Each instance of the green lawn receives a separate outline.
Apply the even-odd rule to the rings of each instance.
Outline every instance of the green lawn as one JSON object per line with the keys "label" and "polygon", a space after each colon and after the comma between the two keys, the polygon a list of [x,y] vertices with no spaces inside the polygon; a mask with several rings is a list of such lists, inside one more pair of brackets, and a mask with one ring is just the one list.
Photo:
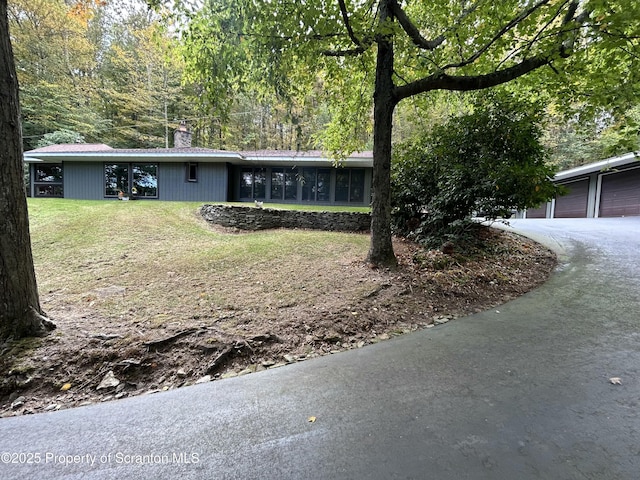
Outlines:
{"label": "green lawn", "polygon": [[[92,313],[109,318],[132,318],[138,321],[168,316],[211,316],[212,308],[233,309],[254,305],[258,310],[270,305],[312,300],[314,289],[301,289],[306,277],[318,288],[335,289],[335,267],[341,263],[365,258],[369,239],[368,235],[298,230],[280,230],[241,234],[221,233],[210,227],[196,212],[201,203],[141,201],[88,201],[61,199],[28,199],[33,250],[39,288],[45,310],[57,312],[68,308],[85,309],[90,305]],[[97,292],[113,286],[126,288],[126,301],[120,296],[101,297]]]}

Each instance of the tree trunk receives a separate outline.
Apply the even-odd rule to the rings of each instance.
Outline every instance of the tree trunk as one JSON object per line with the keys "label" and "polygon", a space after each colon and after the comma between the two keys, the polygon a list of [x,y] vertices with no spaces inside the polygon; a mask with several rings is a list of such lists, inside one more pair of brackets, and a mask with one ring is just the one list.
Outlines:
{"label": "tree trunk", "polygon": [[43,316],[39,302],[30,241],[27,206],[23,180],[22,137],[19,116],[18,85],[8,29],[7,0],[0,0],[0,341],[11,337],[15,339],[44,333],[52,328],[53,324]]}
{"label": "tree trunk", "polygon": [[[367,261],[376,266],[397,266],[397,261],[393,250],[391,230],[391,155],[393,114],[397,101],[394,95],[393,73],[394,57],[392,38],[380,37],[377,41],[378,46],[374,98],[374,135],[372,187],[373,191],[372,206],[371,241]],[[386,0],[380,3],[380,22],[384,23],[392,16]]]}

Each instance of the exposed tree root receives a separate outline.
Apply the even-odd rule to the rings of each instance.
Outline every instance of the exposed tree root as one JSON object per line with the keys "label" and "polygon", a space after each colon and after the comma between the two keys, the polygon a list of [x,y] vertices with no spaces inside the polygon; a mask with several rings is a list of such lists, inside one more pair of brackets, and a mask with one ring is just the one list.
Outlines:
{"label": "exposed tree root", "polygon": [[36,330],[39,335],[45,335],[49,332],[57,328],[56,324],[47,317],[38,312],[33,306],[31,306],[29,312],[31,322],[36,326]]}

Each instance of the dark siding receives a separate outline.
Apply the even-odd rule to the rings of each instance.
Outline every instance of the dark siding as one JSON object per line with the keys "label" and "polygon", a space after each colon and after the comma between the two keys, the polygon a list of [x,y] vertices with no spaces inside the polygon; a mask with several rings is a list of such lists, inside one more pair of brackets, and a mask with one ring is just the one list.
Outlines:
{"label": "dark siding", "polygon": [[63,162],[63,171],[64,197],[74,199],[104,199],[104,168],[102,162]]}
{"label": "dark siding", "polygon": [[556,198],[554,218],[585,218],[587,214],[588,197],[589,183],[588,179],[578,181],[565,184],[569,191],[566,195]]}
{"label": "dark siding", "polygon": [[159,199],[171,201],[191,201],[214,202],[223,202],[227,200],[227,164],[211,163],[198,163],[198,182],[188,182],[186,178],[186,163],[160,163],[158,173],[158,191]]}
{"label": "dark siding", "polygon": [[604,175],[602,178],[599,216],[604,217],[640,216],[640,169],[635,169],[613,174]]}
{"label": "dark siding", "polygon": [[530,208],[526,210],[526,218],[546,218],[547,207],[547,203],[543,203],[540,207],[536,208]]}

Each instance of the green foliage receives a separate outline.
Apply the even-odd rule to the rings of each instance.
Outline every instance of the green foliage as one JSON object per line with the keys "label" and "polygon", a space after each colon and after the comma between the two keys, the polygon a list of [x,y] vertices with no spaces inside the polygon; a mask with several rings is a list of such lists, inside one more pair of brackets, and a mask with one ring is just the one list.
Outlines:
{"label": "green foliage", "polygon": [[392,170],[392,192],[393,222],[397,233],[410,236],[429,244],[439,244],[447,240],[457,240],[469,230],[471,215],[477,211],[490,218],[509,217],[513,210],[536,206],[552,197],[556,190],[551,181],[555,169],[545,164],[546,154],[540,142],[540,108],[508,96],[491,95],[487,99],[476,98],[473,112],[454,117],[414,140],[396,146]]}
{"label": "green foliage", "polygon": [[95,133],[101,124],[99,115],[94,108],[97,99],[94,74],[95,66],[95,46],[85,37],[86,23],[83,19],[71,14],[71,10],[63,0],[12,0],[9,4],[9,20],[17,72],[19,76],[24,135],[27,147],[33,147],[42,134],[58,130],[69,129],[88,135]]}
{"label": "green foliage", "polygon": [[81,143],[85,143],[84,137],[80,134],[76,132],[69,130],[60,130],[53,132],[44,134],[42,138],[36,143],[36,148],[41,148],[50,145],[58,144]]}
{"label": "green foliage", "polygon": [[144,0],[131,0],[121,12],[113,2],[85,2],[80,5],[62,0],[11,0],[9,17],[16,63],[20,83],[25,150],[34,148],[46,134],[66,130],[76,131],[89,141],[97,141],[117,147],[165,147],[169,131],[182,119],[194,115],[194,110],[186,103],[187,97],[181,84],[183,68],[176,41],[171,33],[158,23],[159,17],[149,14]]}
{"label": "green foliage", "polygon": [[640,104],[636,104],[624,112],[620,112],[610,126],[600,133],[599,141],[606,155],[610,156],[619,155],[640,149]]}

